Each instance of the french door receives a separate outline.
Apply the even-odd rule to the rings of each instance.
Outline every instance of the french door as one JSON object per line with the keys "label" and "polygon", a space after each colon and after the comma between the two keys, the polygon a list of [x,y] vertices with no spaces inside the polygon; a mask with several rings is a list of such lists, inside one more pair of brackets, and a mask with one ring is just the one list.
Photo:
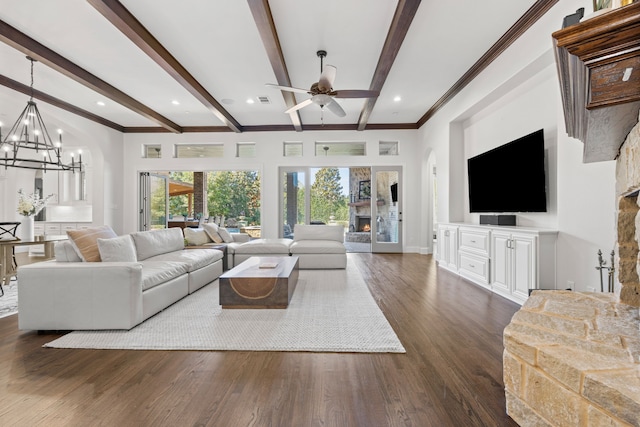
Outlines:
{"label": "french door", "polygon": [[139,230],[144,231],[154,229],[167,228],[168,185],[168,178],[165,176],[157,175],[147,172],[141,172],[139,178],[139,193],[140,197],[139,204]]}
{"label": "french door", "polygon": [[371,248],[372,252],[387,253],[398,253],[402,252],[403,241],[402,236],[402,166],[372,166],[371,171],[371,204],[372,208],[371,225]]}

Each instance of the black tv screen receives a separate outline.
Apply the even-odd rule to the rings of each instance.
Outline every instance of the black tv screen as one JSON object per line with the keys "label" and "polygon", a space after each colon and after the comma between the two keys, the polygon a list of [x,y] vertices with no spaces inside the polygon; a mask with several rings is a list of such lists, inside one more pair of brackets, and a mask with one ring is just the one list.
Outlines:
{"label": "black tv screen", "polygon": [[470,213],[529,212],[547,212],[545,173],[544,142],[543,129],[535,132],[476,156],[467,160],[467,165]]}

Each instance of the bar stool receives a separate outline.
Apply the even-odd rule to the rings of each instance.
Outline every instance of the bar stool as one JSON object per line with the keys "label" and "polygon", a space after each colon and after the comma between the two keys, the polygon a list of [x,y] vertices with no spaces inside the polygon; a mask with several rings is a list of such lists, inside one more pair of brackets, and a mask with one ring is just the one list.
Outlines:
{"label": "bar stool", "polygon": [[[22,223],[18,222],[0,222],[0,240],[14,240],[18,239],[17,234],[17,228]],[[14,271],[17,267],[17,264],[15,254],[15,248],[13,248],[12,258],[10,261],[12,264],[12,268]],[[2,287],[3,282],[5,278],[0,278],[0,297],[4,295],[4,291]],[[0,260],[0,263],[9,261],[7,260]]]}

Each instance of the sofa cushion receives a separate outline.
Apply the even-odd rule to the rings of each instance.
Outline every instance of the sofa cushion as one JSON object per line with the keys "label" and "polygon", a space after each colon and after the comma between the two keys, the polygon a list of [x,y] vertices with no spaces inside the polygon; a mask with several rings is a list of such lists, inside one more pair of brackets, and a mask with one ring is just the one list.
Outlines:
{"label": "sofa cushion", "polygon": [[81,262],[82,260],[74,248],[72,242],[67,240],[68,241],[60,241],[55,243],[54,249],[55,257],[56,261],[61,262]]}
{"label": "sofa cushion", "polygon": [[218,230],[219,232],[219,227],[217,224],[213,223],[206,223],[202,225],[202,226],[204,230],[208,235],[211,240],[216,243],[222,243],[224,242],[223,238],[219,235]]}
{"label": "sofa cushion", "polygon": [[135,247],[131,238],[129,235],[124,235],[118,237],[107,239],[99,238],[97,241],[99,251],[102,262],[133,262],[137,261]]}
{"label": "sofa cushion", "polygon": [[164,229],[136,232],[130,234],[133,240],[136,248],[138,262],[139,261],[145,260],[153,256],[184,249],[184,237],[181,228],[169,228]]}
{"label": "sofa cushion", "polygon": [[186,264],[189,272],[194,271],[213,263],[223,258],[223,251],[212,249],[185,249],[155,256],[148,259],[148,261],[159,262],[178,262]]}
{"label": "sofa cushion", "polygon": [[256,239],[249,242],[239,244],[235,243],[231,245],[227,245],[229,249],[231,246],[234,253],[241,254],[289,254],[289,247],[292,243],[292,239]]}
{"label": "sofa cushion", "polygon": [[289,248],[291,255],[304,254],[343,254],[347,252],[344,244],[331,240],[303,240],[301,241],[294,241]]}
{"label": "sofa cushion", "polygon": [[218,233],[225,243],[231,243],[234,241],[233,238],[226,228],[220,227],[219,226]]}
{"label": "sofa cushion", "polygon": [[142,290],[145,291],[187,273],[188,269],[187,263],[163,261],[142,261]]}
{"label": "sofa cushion", "polygon": [[199,246],[211,242],[212,240],[209,235],[204,229],[196,228],[183,228],[184,237],[186,240],[188,245],[192,245]]}
{"label": "sofa cushion", "polygon": [[93,227],[80,230],[68,230],[67,234],[74,248],[82,260],[86,262],[97,262],[101,261],[100,255],[97,243],[97,238],[110,238],[117,237],[116,233],[109,226],[105,225],[106,226]]}
{"label": "sofa cushion", "polygon": [[339,242],[344,242],[344,229],[342,226],[328,225],[316,225],[296,224],[294,227],[294,241],[305,240],[333,240]]}

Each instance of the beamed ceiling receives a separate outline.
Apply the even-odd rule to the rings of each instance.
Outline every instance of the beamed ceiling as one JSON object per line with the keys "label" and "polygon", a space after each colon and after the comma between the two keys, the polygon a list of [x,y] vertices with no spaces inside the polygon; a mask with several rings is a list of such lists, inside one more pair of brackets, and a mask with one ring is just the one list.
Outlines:
{"label": "beamed ceiling", "polygon": [[[35,58],[33,95],[41,110],[56,107],[122,132],[221,132],[394,129],[418,129],[559,0],[482,0],[461,0],[454,2],[426,0],[209,0],[189,1],[161,0],[1,0],[0,21],[0,121],[9,126],[23,108],[31,92],[30,62],[24,56]],[[311,96],[267,87],[266,83],[309,89],[319,78],[321,71],[317,50],[327,50],[323,63],[337,66],[334,90],[379,90],[378,98],[346,98],[337,100],[347,115],[339,117],[315,104],[287,114],[286,110]]]}

